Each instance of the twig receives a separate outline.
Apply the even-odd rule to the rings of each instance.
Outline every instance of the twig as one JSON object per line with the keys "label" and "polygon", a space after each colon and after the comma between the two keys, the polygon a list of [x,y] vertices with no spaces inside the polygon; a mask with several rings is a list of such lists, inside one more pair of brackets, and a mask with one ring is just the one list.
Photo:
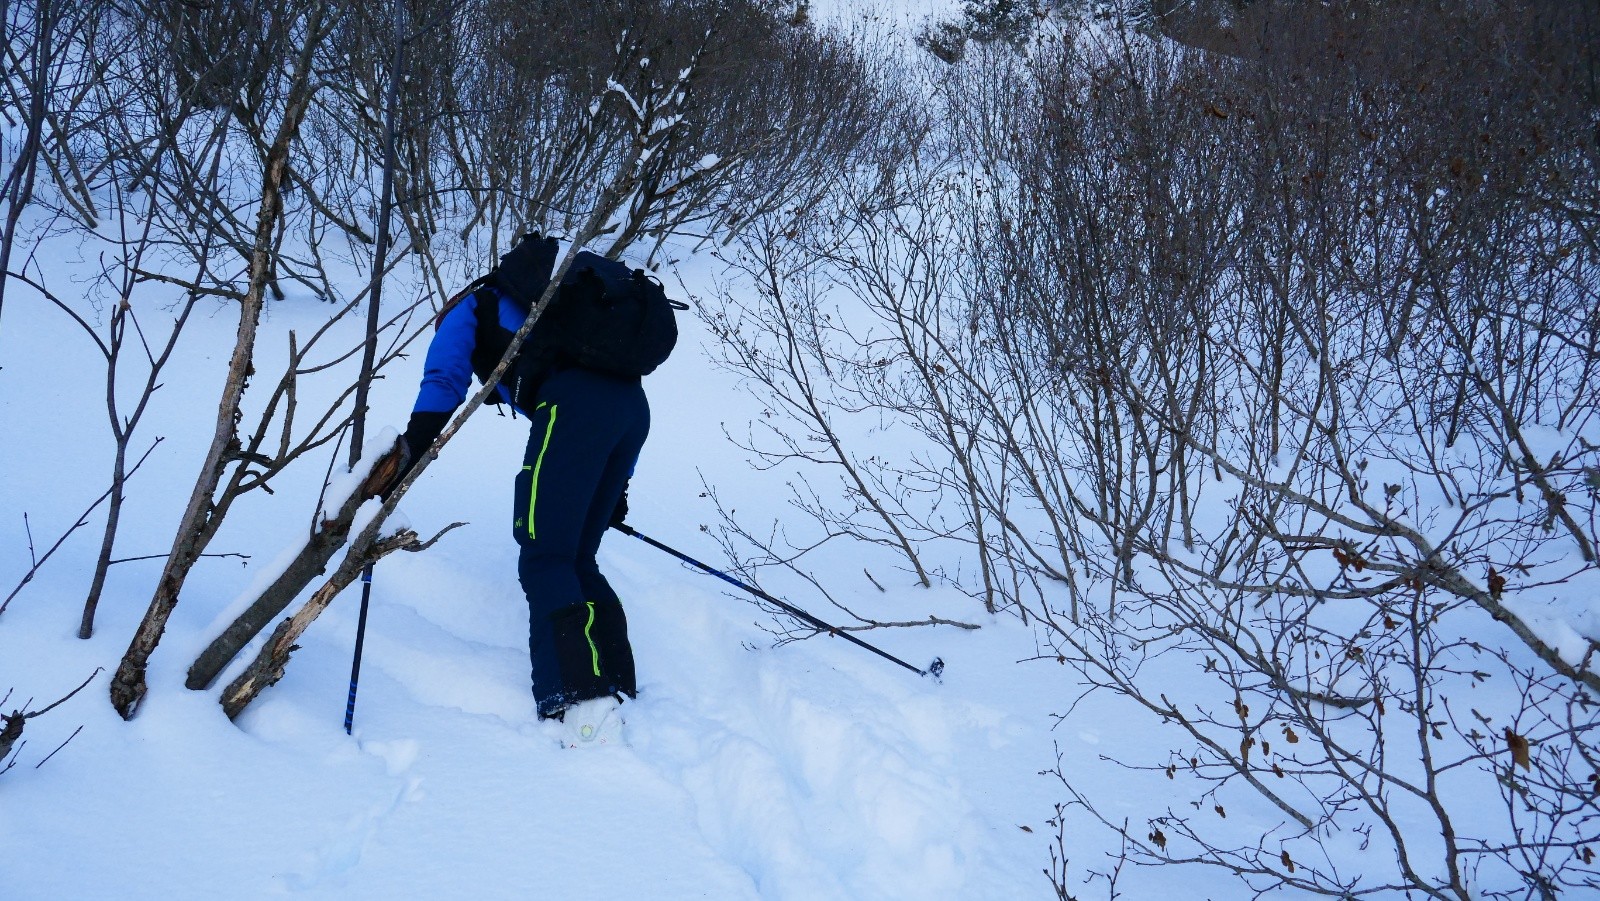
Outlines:
{"label": "twig", "polygon": [[72,697],[84,688],[99,674],[103,671],[104,667],[97,667],[85,681],[62,698],[55,702],[40,710],[28,713],[22,715],[26,718],[34,718],[53,709]]}
{"label": "twig", "polygon": [[251,664],[223,691],[220,702],[227,716],[233,720],[264,690],[281,679],[290,654],[300,646],[296,642],[310,624],[361,571],[394,551],[422,552],[430,547],[445,534],[465,524],[455,521],[424,542],[420,542],[416,533],[407,529],[386,538],[376,538],[376,524],[370,524],[352,544],[340,566],[313,594],[295,614],[281,621]]}
{"label": "twig", "polygon": [[902,627],[910,627],[936,625],[951,626],[966,630],[977,630],[981,628],[978,624],[947,620],[930,615],[926,620],[906,621],[882,621],[870,619],[862,619],[863,625],[837,627],[839,631],[864,631],[877,628]]}
{"label": "twig", "polygon": [[[113,565],[122,563],[133,562],[155,559],[163,559],[169,557],[171,553],[163,553],[116,559],[108,562]],[[221,553],[205,553],[198,556],[202,558],[222,558],[233,557],[248,561],[252,559],[251,555],[235,552],[225,552]]]}
{"label": "twig", "polygon": [[[27,533],[32,566],[22,579],[0,605],[0,614],[3,614],[16,595],[33,579],[37,572],[74,531],[86,525],[89,515],[112,494],[114,486],[106,489],[80,516],[74,525],[65,532],[45,554],[43,558],[35,558],[32,533],[27,514],[23,516]],[[140,468],[163,439],[158,438],[127,473],[127,478],[131,478]]]}
{"label": "twig", "polygon": [[58,747],[35,765],[35,769],[42,767],[47,761],[62,749],[83,730],[83,726],[79,725],[69,737]]}
{"label": "twig", "polygon": [[26,512],[23,517],[27,531],[30,555],[33,564],[15,587],[0,604],[0,614],[3,614],[13,599],[35,576],[38,571],[62,545],[72,533],[86,525],[90,514],[110,496],[112,489],[108,488],[81,514],[76,521],[51,547],[42,558],[34,558],[33,536]]}
{"label": "twig", "polygon": [[[15,753],[8,763],[7,761],[4,766],[0,768],[0,774],[5,773],[15,766],[16,758],[20,755],[20,751],[26,746],[26,741],[16,746]],[[4,757],[0,757],[0,760],[4,760]]]}
{"label": "twig", "polygon": [[[22,736],[26,720],[39,716],[50,711],[75,695],[85,687],[99,674],[104,671],[102,667],[97,667],[85,681],[59,700],[39,710],[30,712],[15,711],[0,718],[4,722],[0,729],[0,760],[5,760],[11,753],[14,745]],[[1,770],[0,774],[10,769],[14,764],[14,759]],[[9,690],[4,697],[9,698],[11,693]],[[16,749],[20,752],[21,745],[17,745]]]}

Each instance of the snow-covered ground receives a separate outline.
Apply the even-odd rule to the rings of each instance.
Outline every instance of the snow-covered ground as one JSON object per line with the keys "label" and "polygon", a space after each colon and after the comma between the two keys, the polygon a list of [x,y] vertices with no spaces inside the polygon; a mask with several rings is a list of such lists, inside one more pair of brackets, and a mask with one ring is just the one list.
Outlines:
{"label": "snow-covered ground", "polygon": [[[359,593],[347,590],[302,638],[284,678],[231,723],[209,692],[185,690],[184,670],[305,536],[325,475],[345,451],[326,446],[238,505],[190,579],[151,666],[149,693],[133,722],[122,722],[107,701],[107,682],[147,604],[207,444],[237,321],[234,305],[207,301],[197,310],[130,449],[135,459],[161,438],[130,487],[113,569],[92,639],[75,638],[105,513],[96,509],[8,603],[6,598],[109,484],[112,444],[104,413],[104,360],[79,325],[14,280],[0,312],[0,713],[42,709],[88,679],[85,690],[27,724],[22,744],[0,764],[0,899],[506,898],[691,899],[1058,899],[1046,871],[1058,841],[1069,859],[1068,886],[1083,899],[1107,896],[1107,882],[1075,888],[1119,864],[1116,836],[1077,813],[1060,839],[1052,819],[1069,793],[1050,770],[1059,768],[1107,820],[1137,834],[1164,812],[1215,814],[1245,844],[1282,840],[1282,812],[1240,789],[1209,795],[1157,768],[1141,772],[1109,761],[1162,762],[1180,741],[1149,712],[1101,694],[1084,699],[1074,671],[1048,657],[1033,629],[948,588],[920,589],[864,548],[832,547],[825,587],[850,606],[895,622],[940,617],[982,627],[878,630],[861,636],[920,668],[942,657],[943,680],[918,676],[837,638],[775,645],[771,618],[746,596],[641,542],[612,532],[600,560],[627,607],[642,696],[626,706],[626,744],[587,751],[563,750],[535,717],[528,687],[527,610],[516,578],[510,491],[527,435],[524,422],[481,410],[404,500],[398,518],[427,538],[455,521],[467,522],[425,553],[391,555],[377,569],[353,736],[342,730]],[[794,517],[780,474],[758,475],[734,442],[764,411],[713,359],[700,310],[680,316],[680,350],[648,383],[654,425],[631,488],[631,523],[643,533],[719,566],[717,500],[750,525]],[[103,336],[114,299],[91,282],[110,245],[59,234],[30,268]],[[265,314],[245,425],[253,424],[292,340],[313,334],[333,308],[295,289]],[[1581,654],[1599,619],[1589,576],[1512,602],[1542,635]],[[1248,898],[1248,886],[1205,867],[1127,867],[1113,898]],[[815,0],[813,15],[903,37],[955,2]],[[1504,812],[1486,770],[1456,766],[1448,800],[1463,822],[1492,835]],[[421,370],[421,345],[376,386],[369,428],[403,427]],[[1318,840],[1331,868],[1382,874],[1394,867],[1342,821]],[[689,301],[713,294],[720,278],[715,260],[680,249],[667,286]],[[1215,693],[1196,659],[1168,655],[1144,674],[1174,696]],[[147,283],[131,299],[150,344],[162,341],[176,295]],[[845,617],[802,579],[771,587],[827,620]],[[1517,686],[1506,679],[1470,691],[1474,708],[1513,710]],[[305,408],[348,384],[349,365],[301,385]],[[1438,826],[1401,812],[1398,827],[1427,851]],[[143,374],[131,358],[118,391],[130,401]],[[360,323],[347,321],[325,343],[348,348]],[[893,457],[896,431],[863,434]],[[1476,626],[1492,646],[1506,637],[1484,616]],[[354,296],[365,280],[354,272],[338,288]]]}
{"label": "snow-covered ground", "polygon": [[[233,512],[210,551],[251,555],[204,560],[194,573],[152,663],[149,695],[133,722],[120,721],[107,701],[106,684],[148,602],[160,560],[115,565],[92,640],[74,637],[103,520],[97,510],[0,615],[0,690],[4,711],[39,709],[102,668],[86,690],[28,724],[12,769],[0,776],[0,896],[7,899],[370,898],[570,898],[965,899],[1050,897],[1048,845],[1055,747],[1088,761],[1103,736],[1093,728],[1054,729],[1048,712],[1071,693],[1062,667],[1014,662],[1034,653],[1030,632],[1013,620],[991,620],[968,598],[892,584],[878,609],[982,622],[979,632],[924,628],[866,635],[917,667],[942,656],[949,669],[938,684],[836,639],[774,646],[765,615],[725,586],[642,543],[612,532],[601,559],[628,608],[642,694],[627,706],[627,746],[563,751],[535,718],[527,685],[526,608],[516,581],[508,493],[526,434],[522,424],[483,410],[401,505],[407,521],[426,537],[456,519],[470,522],[424,554],[391,556],[378,567],[353,737],[341,729],[359,596],[348,590],[305,636],[282,681],[231,724],[210,693],[185,690],[183,672],[235,602],[304,531],[331,449],[296,467],[271,497],[257,492]],[[16,284],[0,318],[0,595],[10,591],[43,553],[108,484],[110,446],[97,352],[76,324]],[[718,549],[699,528],[714,515],[699,479],[730,486],[749,478],[742,454],[726,442],[720,425],[750,415],[749,401],[706,361],[704,328],[688,314],[676,356],[648,382],[655,424],[632,488],[632,523],[642,531],[716,565]],[[211,304],[197,314],[134,445],[165,439],[132,482],[117,557],[164,554],[203,452],[236,319],[232,308]],[[263,324],[260,395],[293,331],[306,335],[330,310],[310,297],[271,303]],[[373,424],[403,424],[421,367],[417,353],[376,390]],[[146,330],[161,331],[162,295],[136,296]],[[694,262],[685,295],[699,291],[710,269]],[[66,286],[77,261],[64,259],[53,277]],[[819,597],[789,597],[828,619]]]}
{"label": "snow-covered ground", "polygon": [[[197,566],[151,665],[149,693],[135,720],[124,723],[107,703],[107,682],[150,598],[159,558],[114,565],[92,639],[75,638],[105,513],[96,509],[0,614],[0,712],[40,709],[95,674],[84,691],[33,720],[0,782],[0,899],[468,898],[995,899],[1050,897],[1048,855],[1055,746],[1090,757],[1101,737],[1095,729],[1052,730],[1052,702],[1070,693],[1060,669],[1014,662],[1034,654],[1031,633],[1012,619],[989,619],[967,598],[887,583],[880,609],[982,622],[983,630],[913,629],[864,636],[922,668],[938,655],[949,665],[941,683],[920,677],[837,639],[773,646],[768,617],[724,584],[616,532],[602,549],[602,565],[628,606],[642,695],[627,707],[626,747],[564,751],[534,718],[527,673],[526,616],[505,519],[526,429],[487,410],[478,414],[402,504],[404,519],[426,537],[456,519],[469,522],[422,555],[393,555],[377,568],[353,737],[342,730],[359,594],[348,590],[303,638],[284,679],[231,724],[209,693],[182,687],[187,664],[305,530],[332,448],[238,505],[209,551],[222,555]],[[103,360],[77,324],[14,281],[0,317],[0,599],[8,594],[108,485],[112,445],[105,418]],[[713,565],[722,563],[701,525],[714,521],[701,482],[733,487],[749,469],[721,431],[756,411],[701,349],[709,337],[691,313],[677,355],[648,382],[655,423],[631,491],[634,526]],[[233,306],[207,302],[196,312],[132,445],[135,459],[158,436],[162,441],[131,481],[116,557],[165,554],[205,449],[237,318]],[[265,313],[252,410],[276,378],[291,331],[307,336],[331,309],[311,297],[291,296]],[[100,248],[57,240],[43,272],[103,336],[111,297],[81,294]],[[420,372],[420,350],[375,390],[372,424],[403,426]],[[145,286],[133,299],[150,341],[161,340],[173,295]],[[707,289],[710,269],[692,262],[684,294]],[[829,619],[820,597],[788,598]],[[817,2],[817,16],[842,15],[839,3]],[[897,21],[922,20],[889,3]]]}

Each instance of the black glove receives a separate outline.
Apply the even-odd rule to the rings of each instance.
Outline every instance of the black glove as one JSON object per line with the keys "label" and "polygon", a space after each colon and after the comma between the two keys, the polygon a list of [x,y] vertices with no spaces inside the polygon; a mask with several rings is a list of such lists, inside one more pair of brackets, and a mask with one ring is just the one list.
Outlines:
{"label": "black glove", "polygon": [[614,527],[619,527],[624,525],[628,511],[627,486],[625,485],[624,489],[619,497],[610,519],[609,526]]}
{"label": "black glove", "polygon": [[417,411],[412,414],[403,437],[405,449],[401,465],[394,480],[384,491],[381,496],[386,500],[389,494],[398,483],[403,480],[413,466],[421,459],[433,442],[443,430],[449,419],[450,411],[437,412]]}

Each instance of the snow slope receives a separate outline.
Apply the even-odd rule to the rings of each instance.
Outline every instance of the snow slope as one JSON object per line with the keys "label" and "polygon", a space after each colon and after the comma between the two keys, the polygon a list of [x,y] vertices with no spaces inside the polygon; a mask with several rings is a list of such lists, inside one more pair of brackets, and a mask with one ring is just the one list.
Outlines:
{"label": "snow slope", "polygon": [[[4,710],[39,709],[103,668],[82,693],[28,724],[14,767],[0,777],[0,896],[6,899],[529,898],[1001,899],[1053,896],[1044,874],[1054,793],[1040,771],[1055,764],[1051,703],[1067,692],[1058,668],[1013,663],[1033,654],[1030,634],[1014,622],[988,620],[969,599],[890,585],[884,608],[982,621],[982,631],[915,629],[865,636],[920,667],[939,654],[950,667],[939,685],[838,640],[819,639],[775,647],[763,613],[716,581],[615,532],[601,554],[631,618],[643,694],[626,708],[628,747],[564,752],[535,720],[527,686],[526,615],[505,520],[524,424],[481,412],[402,505],[405,518],[426,537],[456,519],[470,522],[424,554],[392,556],[378,567],[353,738],[341,730],[358,597],[351,589],[308,632],[282,680],[233,725],[208,693],[185,691],[182,673],[233,604],[305,528],[330,452],[299,466],[273,496],[252,496],[235,511],[211,550],[251,555],[205,561],[194,573],[152,663],[150,693],[134,722],[120,721],[106,701],[106,683],[149,599],[159,559],[115,565],[93,639],[74,637],[102,522],[97,511],[0,614],[0,693]],[[109,447],[95,351],[80,329],[34,294],[14,289],[0,321],[0,591],[7,593],[108,482]],[[715,484],[737,484],[747,470],[720,427],[750,413],[736,386],[710,368],[699,345],[709,336],[688,316],[679,352],[649,383],[655,425],[631,491],[634,526],[712,564],[718,551],[698,527],[712,515],[697,470]],[[184,340],[135,447],[165,439],[133,481],[117,557],[164,553],[202,454],[235,321],[229,307],[206,307]],[[263,325],[261,372],[272,373],[292,328],[306,334],[329,310],[310,297],[272,303]],[[421,366],[418,353],[376,391],[373,425],[403,424]],[[146,329],[158,328],[164,297],[138,297]],[[1099,735],[1081,729],[1070,742],[1088,754]],[[828,619],[819,597],[788,598]],[[690,266],[686,295],[710,274]],[[77,262],[65,258],[56,275],[64,285]]]}

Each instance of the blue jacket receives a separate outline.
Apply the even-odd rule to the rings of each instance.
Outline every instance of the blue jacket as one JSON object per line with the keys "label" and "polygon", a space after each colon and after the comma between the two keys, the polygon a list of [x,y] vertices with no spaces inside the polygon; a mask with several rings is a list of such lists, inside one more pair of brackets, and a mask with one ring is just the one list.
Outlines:
{"label": "blue jacket", "polygon": [[[510,332],[518,331],[527,316],[513,301],[491,288],[484,288],[467,296],[444,315],[426,352],[423,377],[413,412],[451,412],[464,401],[474,376],[471,360],[476,341],[477,321],[477,304],[480,298],[496,298],[499,302],[499,319],[502,326]],[[505,387],[496,385],[499,402],[510,404],[509,393]],[[516,412],[526,413],[513,407]]]}

